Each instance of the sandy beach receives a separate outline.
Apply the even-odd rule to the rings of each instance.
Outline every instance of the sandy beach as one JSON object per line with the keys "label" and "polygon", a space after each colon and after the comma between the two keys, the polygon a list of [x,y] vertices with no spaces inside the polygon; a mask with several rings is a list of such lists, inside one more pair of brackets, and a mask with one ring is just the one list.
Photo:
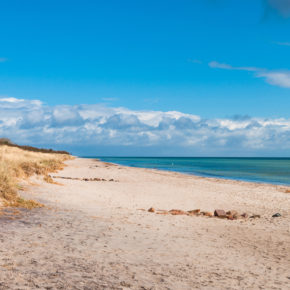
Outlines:
{"label": "sandy beach", "polygon": [[[1,226],[0,289],[290,289],[290,198],[289,187],[191,176],[172,172],[133,168],[106,163],[91,159],[77,159],[66,161],[67,167],[57,173],[51,175],[56,184],[45,183],[42,177],[32,177],[29,181],[22,184],[21,196],[41,202],[46,207],[32,210],[6,210],[0,219]],[[216,209],[235,210],[241,213],[256,214],[261,218],[231,220],[200,216],[170,215],[151,213],[147,211],[150,207],[163,210],[180,209],[186,211],[196,209],[212,212]],[[280,213],[282,217],[272,218],[274,213]]]}

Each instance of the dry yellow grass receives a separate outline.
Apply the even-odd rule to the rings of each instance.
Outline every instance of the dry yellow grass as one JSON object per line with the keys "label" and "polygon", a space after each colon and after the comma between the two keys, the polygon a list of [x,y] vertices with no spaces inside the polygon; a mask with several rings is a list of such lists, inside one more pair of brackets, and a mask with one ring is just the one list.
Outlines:
{"label": "dry yellow grass", "polygon": [[[64,161],[72,158],[70,155],[64,154],[32,152],[24,150],[19,148],[2,145],[0,147],[0,198],[3,204],[9,206],[14,206],[30,208],[42,205],[32,200],[25,200],[19,197],[17,193],[18,185],[20,179],[25,179],[35,174],[47,176],[49,172],[54,172],[63,168],[64,166]],[[45,178],[48,182],[52,181],[48,178]]]}

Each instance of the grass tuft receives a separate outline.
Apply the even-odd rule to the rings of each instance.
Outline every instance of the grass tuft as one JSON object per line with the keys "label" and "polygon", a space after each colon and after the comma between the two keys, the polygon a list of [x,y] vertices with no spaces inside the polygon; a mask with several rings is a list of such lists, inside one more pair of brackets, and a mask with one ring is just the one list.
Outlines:
{"label": "grass tuft", "polygon": [[48,175],[44,175],[43,180],[48,183],[55,184],[57,183],[51,178],[52,177]]}
{"label": "grass tuft", "polygon": [[37,202],[30,200],[25,200],[19,197],[17,191],[19,188],[19,180],[28,178],[33,175],[44,175],[44,179],[46,182],[53,183],[52,178],[48,176],[48,173],[55,172],[64,168],[64,161],[73,158],[72,156],[65,154],[36,152],[24,150],[20,148],[4,145],[0,145],[0,198],[4,206],[9,206],[22,207],[26,208],[41,207],[42,205]]}

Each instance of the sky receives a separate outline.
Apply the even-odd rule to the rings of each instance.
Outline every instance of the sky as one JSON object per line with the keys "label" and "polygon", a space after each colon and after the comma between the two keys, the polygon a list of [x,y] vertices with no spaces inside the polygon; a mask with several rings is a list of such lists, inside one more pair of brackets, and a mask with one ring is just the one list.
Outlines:
{"label": "sky", "polygon": [[2,2],[0,13],[0,136],[7,137],[18,143],[67,150],[76,155],[113,156],[290,156],[290,0],[159,0],[53,1],[11,1]]}

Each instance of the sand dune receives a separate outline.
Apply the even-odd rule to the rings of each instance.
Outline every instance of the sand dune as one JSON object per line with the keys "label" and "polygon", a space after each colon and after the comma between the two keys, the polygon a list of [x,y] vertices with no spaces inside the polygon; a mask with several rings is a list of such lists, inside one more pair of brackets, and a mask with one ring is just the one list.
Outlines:
{"label": "sand dune", "polygon": [[[25,190],[19,193],[25,198],[34,199],[47,206],[43,208],[3,215],[1,221],[0,289],[193,289],[290,289],[290,197],[286,187],[204,178],[154,170],[130,168],[87,159],[76,159],[65,162],[69,165],[64,170],[52,175],[76,179],[54,178],[61,185],[45,183],[40,177],[31,178],[29,183],[23,183]],[[169,210],[173,208],[188,210],[200,208],[205,211],[212,211],[217,208],[259,214],[262,218],[230,220],[197,216],[184,216],[162,215],[146,212],[152,206],[157,209]],[[105,180],[95,181],[86,181],[82,178],[90,179],[99,178]],[[271,218],[278,211],[283,217]]]}

